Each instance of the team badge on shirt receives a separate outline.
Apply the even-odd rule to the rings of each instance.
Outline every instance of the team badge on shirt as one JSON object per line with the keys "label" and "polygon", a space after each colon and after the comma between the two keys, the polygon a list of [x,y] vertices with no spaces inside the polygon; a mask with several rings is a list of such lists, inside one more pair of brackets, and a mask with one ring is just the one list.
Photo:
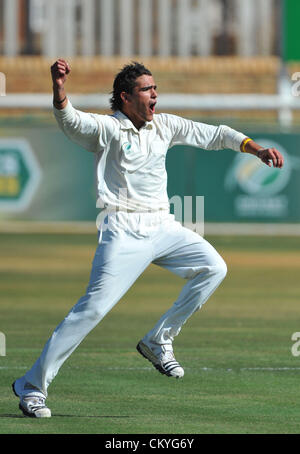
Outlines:
{"label": "team badge on shirt", "polygon": [[129,142],[125,142],[122,146],[122,150],[124,153],[128,153],[131,149],[131,144]]}

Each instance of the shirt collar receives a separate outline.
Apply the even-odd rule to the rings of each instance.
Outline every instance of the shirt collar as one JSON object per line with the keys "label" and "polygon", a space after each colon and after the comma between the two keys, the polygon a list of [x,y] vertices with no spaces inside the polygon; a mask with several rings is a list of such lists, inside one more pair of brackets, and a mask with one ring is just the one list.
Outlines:
{"label": "shirt collar", "polygon": [[[119,109],[118,111],[114,112],[113,117],[118,119],[120,121],[121,125],[121,129],[132,129],[136,132],[140,132],[139,131],[134,125],[130,119],[122,112]],[[153,127],[153,121],[149,121],[151,122],[146,122],[145,125],[140,129],[152,129]]]}

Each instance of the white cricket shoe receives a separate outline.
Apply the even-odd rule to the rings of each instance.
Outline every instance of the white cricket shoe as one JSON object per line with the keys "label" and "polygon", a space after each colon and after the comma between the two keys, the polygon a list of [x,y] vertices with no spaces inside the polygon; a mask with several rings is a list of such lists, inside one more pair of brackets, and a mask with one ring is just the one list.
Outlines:
{"label": "white cricket shoe", "polygon": [[[51,417],[51,411],[45,404],[46,397],[36,388],[26,382],[21,395],[21,387],[17,385],[17,380],[12,384],[12,388],[15,395],[20,398],[19,408],[25,416],[31,417],[42,418],[47,418]],[[24,391],[28,389],[28,392]]]}
{"label": "white cricket shoe", "polygon": [[31,417],[42,418],[51,418],[51,411],[45,404],[45,397],[38,396],[36,395],[32,395],[28,394],[20,398],[19,408],[25,416]]}
{"label": "white cricket shoe", "polygon": [[184,370],[176,360],[173,351],[172,345],[167,344],[158,346],[155,348],[141,340],[138,344],[136,348],[139,353],[151,362],[158,371],[163,374],[171,377],[180,378],[184,377]]}

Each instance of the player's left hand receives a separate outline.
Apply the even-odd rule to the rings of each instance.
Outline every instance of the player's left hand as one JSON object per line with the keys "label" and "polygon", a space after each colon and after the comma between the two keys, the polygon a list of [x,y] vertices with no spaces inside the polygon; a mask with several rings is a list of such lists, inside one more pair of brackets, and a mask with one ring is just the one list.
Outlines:
{"label": "player's left hand", "polygon": [[257,155],[258,158],[264,163],[270,167],[272,166],[278,168],[282,168],[284,163],[284,159],[281,153],[275,148],[265,148],[267,149],[262,149],[258,150]]}

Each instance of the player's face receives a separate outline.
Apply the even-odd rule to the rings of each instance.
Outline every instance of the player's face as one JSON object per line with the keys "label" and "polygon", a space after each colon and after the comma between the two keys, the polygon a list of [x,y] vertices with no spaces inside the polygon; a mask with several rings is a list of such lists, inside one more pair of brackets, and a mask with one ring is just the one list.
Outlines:
{"label": "player's face", "polygon": [[136,79],[136,85],[133,90],[132,94],[126,94],[123,100],[124,113],[127,115],[138,129],[144,125],[146,121],[152,121],[155,110],[155,105],[157,101],[157,94],[156,90],[157,88],[154,80],[152,76],[146,75],[142,75]]}

